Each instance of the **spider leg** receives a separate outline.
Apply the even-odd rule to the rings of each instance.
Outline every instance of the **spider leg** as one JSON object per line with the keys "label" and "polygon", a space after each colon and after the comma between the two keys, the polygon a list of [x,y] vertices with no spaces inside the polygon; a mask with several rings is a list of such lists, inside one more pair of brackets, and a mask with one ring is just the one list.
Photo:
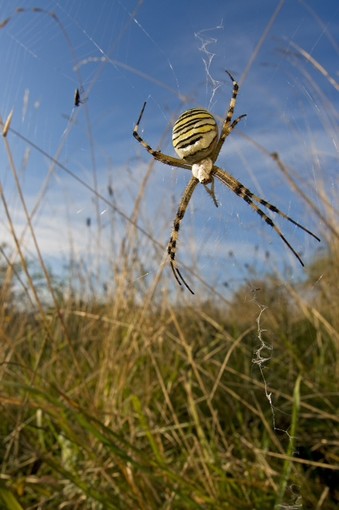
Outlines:
{"label": "spider leg", "polygon": [[207,185],[208,184],[203,183],[205,189],[208,194],[212,199],[216,207],[218,207],[218,202],[215,193],[215,181],[213,177],[211,179],[211,185],[210,189]]}
{"label": "spider leg", "polygon": [[275,206],[263,199],[251,193],[252,197],[251,198],[266,207],[271,211],[278,214],[286,219],[296,226],[304,231],[314,238],[319,242],[321,241],[320,238],[311,231],[290,217],[284,213]]}
{"label": "spider leg", "polygon": [[233,116],[235,107],[236,105],[236,101],[239,90],[239,86],[231,74],[227,69],[226,72],[230,78],[233,84],[233,89],[232,96],[227,114],[226,118],[223,125],[230,124]]}
{"label": "spider leg", "polygon": [[240,121],[242,118],[246,117],[246,114],[242,115],[232,122],[232,120],[236,104],[237,94],[238,96],[239,87],[238,83],[234,80],[233,76],[226,69],[226,72],[229,76],[233,83],[233,90],[232,97],[230,102],[228,111],[222,127],[221,134],[216,147],[213,153],[213,162],[217,159],[223,144],[226,138]]}
{"label": "spider leg", "polygon": [[190,293],[194,295],[194,293],[183,277],[181,273],[177,267],[176,267],[172,261],[171,260],[170,264],[175,278],[178,284],[181,286],[182,284],[183,283],[185,287],[189,290]]}
{"label": "spider leg", "polygon": [[243,118],[247,117],[247,114],[243,114],[238,117],[238,118],[233,121],[231,125],[227,128],[225,136],[224,140],[231,132],[236,126]]}
{"label": "spider leg", "polygon": [[140,123],[146,106],[146,101],[143,106],[136,124],[133,131],[133,136],[156,160],[160,161],[165,164],[186,169],[191,170],[191,165],[187,164],[181,159],[176,158],[162,153],[161,151],[157,151],[153,149],[149,144],[145,142],[138,132]]}
{"label": "spider leg", "polygon": [[276,226],[271,218],[263,211],[262,211],[254,201],[256,201],[273,212],[277,213],[319,241],[321,240],[316,235],[281,211],[275,206],[255,195],[251,191],[230,175],[214,165],[214,170],[213,172],[215,176],[235,193],[249,204],[255,212],[261,216],[266,223],[272,227],[296,257],[302,266],[305,266],[301,258],[282,233],[280,229]]}
{"label": "spider leg", "polygon": [[194,293],[185,280],[176,265],[175,257],[176,255],[177,241],[178,241],[180,225],[183,219],[188,206],[189,202],[196,187],[199,183],[199,179],[192,177],[184,192],[184,193],[178,208],[172,232],[168,246],[168,252],[170,259],[170,264],[174,275],[179,285],[185,284],[184,285],[193,295]]}

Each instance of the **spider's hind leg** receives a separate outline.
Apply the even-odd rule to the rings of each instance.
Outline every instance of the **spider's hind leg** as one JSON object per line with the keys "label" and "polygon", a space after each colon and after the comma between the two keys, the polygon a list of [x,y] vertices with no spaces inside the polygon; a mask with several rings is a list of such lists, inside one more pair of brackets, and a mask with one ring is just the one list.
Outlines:
{"label": "spider's hind leg", "polygon": [[170,264],[175,278],[178,284],[181,285],[183,284],[193,295],[194,293],[185,280],[182,275],[179,269],[177,268],[175,258],[176,254],[177,242],[179,235],[180,224],[184,217],[186,210],[195,188],[199,184],[199,180],[195,177],[192,177],[190,181],[185,190],[179,206],[177,212],[170,240],[168,244],[168,249],[167,249],[170,259]]}
{"label": "spider's hind leg", "polygon": [[317,240],[320,241],[318,237],[304,226],[294,220],[272,204],[254,194],[247,188],[228,173],[215,166],[215,176],[249,205],[269,226],[273,228],[278,235],[298,260],[301,265],[305,266],[300,256],[285,237],[280,229],[273,221],[255,202],[255,201],[267,208],[271,211],[278,214],[306,232]]}
{"label": "spider's hind leg", "polygon": [[170,264],[172,269],[172,271],[177,282],[181,287],[182,283],[190,292],[190,293],[194,295],[194,293],[193,291],[187,283],[185,279],[183,277],[180,271],[176,266],[175,262],[171,260]]}

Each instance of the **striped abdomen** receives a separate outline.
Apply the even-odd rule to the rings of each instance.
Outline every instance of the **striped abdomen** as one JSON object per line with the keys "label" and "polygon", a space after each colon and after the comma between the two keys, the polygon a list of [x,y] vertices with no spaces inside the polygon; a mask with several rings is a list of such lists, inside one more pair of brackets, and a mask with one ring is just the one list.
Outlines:
{"label": "striped abdomen", "polygon": [[218,141],[218,129],[216,121],[212,115],[207,110],[201,109],[190,109],[183,113],[178,119],[174,125],[172,135],[172,140],[174,148],[179,157],[191,164],[210,156]]}

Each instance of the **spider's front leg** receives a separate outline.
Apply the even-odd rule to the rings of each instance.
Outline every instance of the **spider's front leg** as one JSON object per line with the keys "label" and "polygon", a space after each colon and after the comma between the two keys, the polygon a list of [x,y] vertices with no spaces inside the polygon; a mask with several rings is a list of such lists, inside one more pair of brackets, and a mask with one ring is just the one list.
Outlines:
{"label": "spider's front leg", "polygon": [[194,294],[193,290],[189,286],[183,277],[181,273],[176,264],[175,259],[180,226],[183,219],[188,206],[190,200],[195,189],[199,182],[199,181],[196,177],[192,177],[188,185],[185,190],[179,206],[177,212],[170,240],[168,244],[168,252],[170,259],[170,264],[174,275],[176,280],[181,287],[182,283],[192,294]]}
{"label": "spider's front leg", "polygon": [[142,108],[138,119],[133,131],[133,135],[136,140],[152,155],[154,159],[168,165],[176,167],[183,168],[189,170],[191,169],[190,165],[183,160],[164,154],[160,150],[155,150],[140,136],[139,131],[139,127],[141,120],[143,116],[146,105],[146,101]]}
{"label": "spider's front leg", "polygon": [[145,101],[144,103],[140,113],[139,117],[133,131],[133,135],[136,140],[156,159],[159,160],[159,151],[156,151],[146,142],[143,139],[139,134],[139,126],[144,113],[145,108],[147,103]]}
{"label": "spider's front leg", "polygon": [[232,122],[238,94],[239,90],[239,86],[237,82],[233,77],[230,72],[226,70],[226,72],[232,81],[233,85],[233,91],[228,110],[222,127],[221,134],[216,147],[213,153],[213,161],[215,162],[218,157],[225,140],[241,120],[246,117],[246,114],[242,114],[236,119]]}

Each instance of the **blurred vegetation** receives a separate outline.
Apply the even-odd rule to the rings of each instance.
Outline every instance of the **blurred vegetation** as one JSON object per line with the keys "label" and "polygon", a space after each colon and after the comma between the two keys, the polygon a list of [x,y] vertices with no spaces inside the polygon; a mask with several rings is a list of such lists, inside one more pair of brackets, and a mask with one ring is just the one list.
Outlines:
{"label": "blurred vegetation", "polygon": [[251,280],[237,291],[228,306],[212,300],[192,306],[186,304],[179,307],[167,298],[149,300],[145,294],[144,305],[136,303],[117,288],[113,299],[81,300],[70,293],[68,298],[59,288],[57,306],[45,304],[40,310],[22,306],[15,275],[20,279],[20,271],[3,258],[1,266],[1,422],[1,461],[0,494],[1,508],[158,509],[204,508],[208,509],[337,508],[339,502],[338,481],[339,448],[338,425],[339,394],[337,384],[339,372],[338,294],[339,268],[338,247],[332,244],[329,253],[309,266],[307,280],[292,286],[276,276]]}

